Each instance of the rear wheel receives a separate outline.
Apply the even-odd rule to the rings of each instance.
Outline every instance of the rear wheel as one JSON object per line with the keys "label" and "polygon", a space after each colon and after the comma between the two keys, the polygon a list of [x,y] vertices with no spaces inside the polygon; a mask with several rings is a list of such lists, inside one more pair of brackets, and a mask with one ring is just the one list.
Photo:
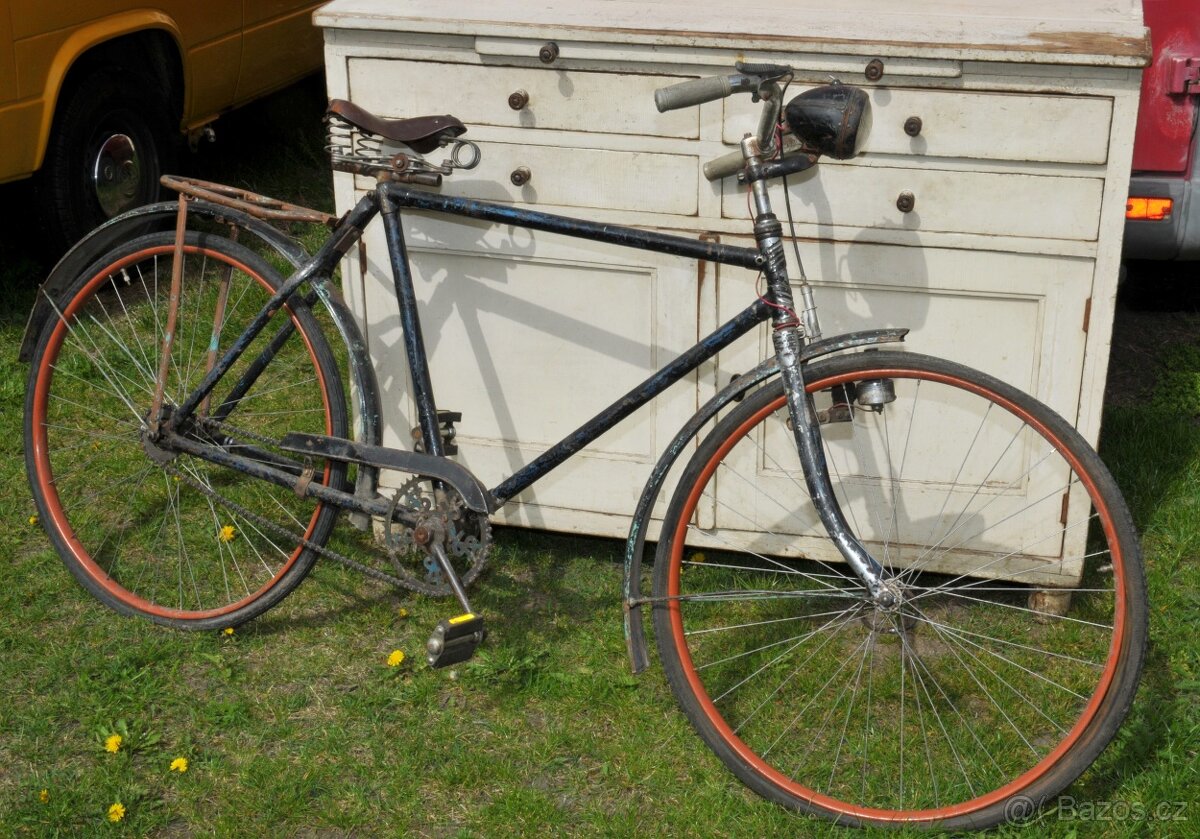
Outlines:
{"label": "rear wheel", "polygon": [[869,352],[826,359],[806,368],[806,381],[816,400],[835,494],[855,532],[895,581],[900,603],[887,609],[876,604],[833,551],[808,498],[779,380],[748,397],[711,432],[687,467],[666,515],[654,573],[654,623],[661,658],[675,696],[703,739],[738,777],[766,798],[848,824],[915,824],[960,830],[1024,817],[1079,776],[1111,739],[1132,702],[1145,647],[1147,610],[1137,537],[1120,493],[1097,455],[1065,421],[1037,401],[995,379],[952,363],[905,353]]}
{"label": "rear wheel", "polygon": [[[166,324],[174,258],[174,234],[146,235],[114,250],[88,270],[56,304],[32,359],[25,418],[27,470],[41,519],[66,566],[89,591],[111,608],[175,626],[198,629],[235,625],[268,610],[301,581],[317,557],[307,543],[324,544],[334,523],[337,511],[287,489],[155,444],[147,432]],[[300,474],[312,466],[314,481],[340,488],[345,480],[345,465],[329,462],[301,463],[275,445],[286,431],[347,436],[346,404],[336,362],[313,314],[299,302],[277,315],[221,381],[187,433],[192,439]],[[181,297],[165,392],[168,411],[203,379],[213,357],[224,351],[282,282],[274,270],[249,250],[223,238],[189,234],[183,252]],[[275,341],[274,358],[241,395],[233,387]]]}

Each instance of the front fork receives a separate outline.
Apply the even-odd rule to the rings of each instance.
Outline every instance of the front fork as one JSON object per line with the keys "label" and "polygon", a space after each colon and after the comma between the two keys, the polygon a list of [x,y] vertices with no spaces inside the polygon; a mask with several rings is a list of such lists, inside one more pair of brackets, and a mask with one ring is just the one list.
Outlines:
{"label": "front fork", "polygon": [[800,284],[803,312],[797,313],[787,272],[781,225],[772,210],[762,167],[761,152],[757,138],[750,136],[741,142],[756,212],[754,231],[759,248],[764,257],[768,301],[772,306],[773,343],[784,385],[793,432],[808,492],[825,529],[841,555],[866,587],[875,601],[884,607],[894,605],[897,597],[886,572],[852,532],[833,491],[814,403],[805,386],[801,358],[805,334],[818,339],[820,334],[810,287],[806,281]]}

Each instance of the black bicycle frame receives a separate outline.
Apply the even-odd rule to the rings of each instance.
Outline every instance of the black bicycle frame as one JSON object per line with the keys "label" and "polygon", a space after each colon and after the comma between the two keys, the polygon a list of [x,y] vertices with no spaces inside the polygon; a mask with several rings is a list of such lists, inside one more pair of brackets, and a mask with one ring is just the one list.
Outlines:
{"label": "black bicycle frame", "polygon": [[[425,453],[409,454],[367,445],[354,454],[334,439],[308,436],[297,450],[363,463],[367,475],[382,467],[429,475],[443,475],[454,486],[456,474],[464,498],[478,513],[489,513],[534,483],[757,325],[772,319],[774,343],[806,485],[830,539],[875,597],[885,601],[891,596],[883,581],[882,568],[853,534],[833,494],[812,399],[806,395],[800,363],[805,336],[792,300],[779,220],[771,212],[765,184],[770,173],[755,154],[748,157],[748,174],[758,211],[754,226],[757,248],[739,247],[643,230],[422,191],[384,181],[351,208],[319,251],[281,286],[183,404],[164,417],[163,443],[359,513],[379,516],[379,503],[361,482],[354,493],[312,484],[286,462],[256,461],[187,438],[179,432],[267,323],[307,282],[322,283],[376,215],[382,214],[403,334]],[[493,222],[643,250],[762,271],[767,278],[767,292],[727,322],[488,492],[462,467],[446,472],[437,412],[400,210],[414,209]],[[287,323],[233,386],[232,394],[246,394],[291,326]],[[227,399],[214,414],[221,419],[230,407]],[[359,369],[367,359],[354,359]]]}
{"label": "black bicycle frame", "polygon": [[[382,212],[407,353],[422,433],[431,454],[441,454],[436,405],[429,376],[428,362],[421,336],[411,271],[398,210],[408,208],[495,222],[670,255],[676,255],[750,269],[760,268],[765,260],[757,248],[745,248],[620,226],[593,222],[503,205],[415,190],[383,182],[376,191]],[[500,504],[517,495],[738,338],[772,316],[770,305],[757,298],[750,306],[627,393],[490,491]]]}
{"label": "black bicycle frame", "polygon": [[[382,214],[413,388],[425,453],[405,456],[404,470],[438,476],[443,447],[400,211],[407,208],[476,219],[762,271],[767,279],[767,298],[762,297],[494,488],[476,502],[480,512],[490,512],[532,484],[757,325],[772,319],[774,344],[794,425],[793,429],[808,491],[835,546],[876,598],[888,599],[880,566],[851,531],[833,495],[812,402],[805,392],[800,359],[805,341],[787,278],[780,223],[771,212],[764,181],[771,174],[756,155],[749,157],[747,171],[758,208],[754,226],[757,248],[745,248],[421,191],[383,181],[348,212],[316,255],[286,280],[200,384],[176,410],[161,418],[165,427],[155,434],[167,443],[235,469],[358,512],[377,516],[380,502],[358,489],[354,494],[310,484],[285,463],[255,461],[220,449],[206,454],[208,447],[179,434],[216,385],[273,317],[307,281],[319,286],[353,245],[376,214]],[[278,335],[233,385],[232,394],[245,394],[282,343]],[[318,448],[339,442],[314,438],[306,444]],[[229,412],[229,399],[216,409],[218,418]],[[365,466],[377,469],[382,461],[367,459]]]}
{"label": "black bicycle frame", "polygon": [[[382,214],[399,308],[406,353],[420,426],[428,455],[443,455],[436,406],[399,210],[414,209],[496,222],[671,255],[676,255],[750,269],[760,269],[765,261],[758,249],[730,246],[685,237],[577,219],[475,200],[441,195],[383,182],[349,211],[328,240],[310,261],[288,278],[197,387],[171,414],[170,427],[180,428],[276,314],[303,285],[329,275],[338,262],[359,239],[374,215]],[[521,492],[738,338],[771,317],[771,306],[757,298],[751,305],[489,492],[499,504]],[[247,393],[258,373],[269,363],[280,341],[272,341],[233,386],[232,393]],[[228,407],[223,404],[216,413],[223,416]],[[347,498],[344,506],[361,508]]]}

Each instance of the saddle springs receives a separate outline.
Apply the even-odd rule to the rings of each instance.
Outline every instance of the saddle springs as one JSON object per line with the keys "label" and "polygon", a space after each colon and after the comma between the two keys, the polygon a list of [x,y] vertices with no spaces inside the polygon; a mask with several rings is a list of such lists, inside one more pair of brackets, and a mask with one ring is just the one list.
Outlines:
{"label": "saddle springs", "polygon": [[[481,160],[481,151],[474,142],[458,138],[465,128],[453,118],[440,130],[426,118],[392,121],[374,120],[385,129],[399,125],[410,127],[420,119],[434,128],[428,133],[410,137],[399,131],[389,131],[385,134],[372,131],[331,107],[325,117],[327,142],[325,147],[334,169],[386,180],[435,186],[440,185],[442,177],[450,174],[456,169],[473,169]],[[449,155],[439,163],[432,162],[417,151],[427,153],[439,149],[448,149]]]}

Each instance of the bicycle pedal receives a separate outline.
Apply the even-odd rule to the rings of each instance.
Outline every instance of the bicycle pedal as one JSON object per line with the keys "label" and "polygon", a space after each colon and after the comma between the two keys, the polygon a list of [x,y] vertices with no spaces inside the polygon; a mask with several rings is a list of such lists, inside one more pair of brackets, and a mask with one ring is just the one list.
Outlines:
{"label": "bicycle pedal", "polygon": [[427,662],[431,667],[440,668],[465,661],[471,658],[479,644],[486,638],[486,630],[483,617],[472,613],[468,613],[440,621],[435,628],[427,643]]}

